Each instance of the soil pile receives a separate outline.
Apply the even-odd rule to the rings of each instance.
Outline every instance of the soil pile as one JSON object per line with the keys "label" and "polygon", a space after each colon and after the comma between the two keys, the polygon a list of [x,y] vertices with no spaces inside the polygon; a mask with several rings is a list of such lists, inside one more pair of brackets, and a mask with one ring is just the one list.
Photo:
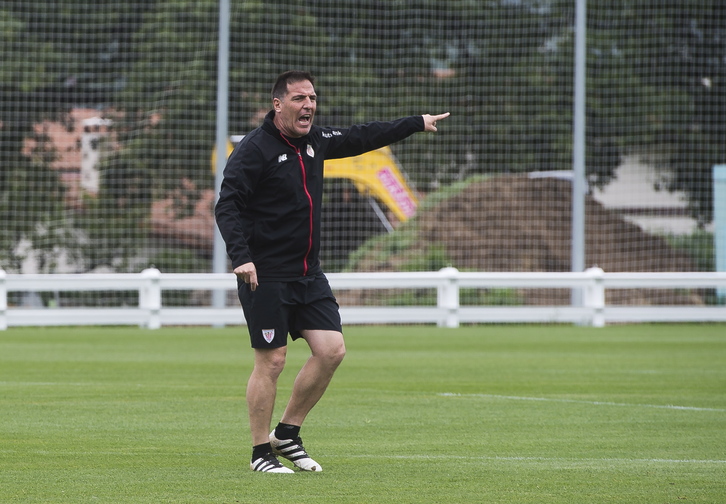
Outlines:
{"label": "soil pile", "polygon": [[[550,178],[530,178],[526,175],[496,177],[473,183],[458,194],[417,215],[418,234],[413,248],[424,252],[432,246],[443,247],[446,256],[453,266],[463,270],[502,272],[570,272],[571,240],[571,185],[569,181]],[[664,239],[644,232],[637,226],[626,221],[616,212],[605,208],[590,196],[586,199],[586,267],[598,265],[607,272],[636,272],[695,271],[695,266],[688,256],[671,248]],[[670,290],[613,290],[607,292],[606,303],[623,305],[678,304],[702,304],[701,295]],[[570,293],[566,288],[545,291],[541,290],[521,290],[520,295],[527,304],[570,304]],[[404,259],[394,255],[372,267],[371,261],[365,261],[364,271],[399,270]]]}

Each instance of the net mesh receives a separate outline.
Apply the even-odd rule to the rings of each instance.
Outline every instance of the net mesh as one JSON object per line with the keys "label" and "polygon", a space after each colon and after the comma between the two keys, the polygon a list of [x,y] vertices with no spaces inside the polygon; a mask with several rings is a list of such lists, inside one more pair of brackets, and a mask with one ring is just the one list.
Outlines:
{"label": "net mesh", "polygon": [[[550,0],[440,1],[318,0],[232,1],[229,132],[240,136],[259,125],[270,104],[269,87],[279,73],[290,68],[310,70],[317,78],[318,124],[338,126],[424,113],[452,112],[437,134],[420,134],[392,147],[394,162],[419,205],[413,218],[401,217],[370,190],[344,177],[327,179],[322,258],[326,271],[426,271],[448,266],[477,271],[570,271],[570,243],[575,1]],[[8,0],[0,6],[0,265],[7,272],[137,272],[152,265],[166,272],[208,272],[212,270],[214,178],[211,159],[215,138],[218,2],[209,0],[80,1]],[[607,271],[713,271],[711,167],[726,160],[726,6],[722,1],[616,0],[588,5],[586,266],[598,265]],[[471,292],[463,302],[473,304],[568,303],[568,292],[488,291]],[[631,303],[709,302],[709,293],[613,293],[609,301]],[[367,294],[343,293],[355,303],[365,303]],[[419,303],[436,302],[434,293],[421,292]],[[392,305],[402,296],[390,292]]]}

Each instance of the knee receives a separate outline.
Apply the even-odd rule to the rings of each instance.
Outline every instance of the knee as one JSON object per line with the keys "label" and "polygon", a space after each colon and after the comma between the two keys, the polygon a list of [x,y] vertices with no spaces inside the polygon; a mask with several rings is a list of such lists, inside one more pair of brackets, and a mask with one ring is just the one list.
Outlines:
{"label": "knee", "polygon": [[272,359],[268,362],[268,369],[273,373],[277,375],[281,373],[285,366],[286,358],[285,354],[277,355]]}
{"label": "knee", "polygon": [[331,367],[337,368],[343,360],[346,354],[346,348],[344,343],[342,340],[337,344],[332,346],[327,349],[325,357]]}
{"label": "knee", "polygon": [[274,379],[278,377],[284,369],[286,361],[286,347],[281,348],[261,351],[256,351],[255,366],[255,371],[266,375]]}
{"label": "knee", "polygon": [[323,366],[330,369],[335,369],[342,361],[346,353],[346,349],[344,339],[342,333],[331,331],[311,331],[302,333],[309,345],[312,352],[312,357]]}

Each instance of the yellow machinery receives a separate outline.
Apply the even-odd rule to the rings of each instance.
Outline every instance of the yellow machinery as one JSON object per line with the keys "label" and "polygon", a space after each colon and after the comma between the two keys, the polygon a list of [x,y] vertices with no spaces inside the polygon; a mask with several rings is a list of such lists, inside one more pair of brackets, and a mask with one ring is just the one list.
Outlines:
{"label": "yellow machinery", "polygon": [[[401,222],[406,221],[415,214],[418,203],[418,198],[407,182],[398,163],[389,146],[357,156],[346,158],[325,160],[324,178],[338,178],[350,180],[355,186],[361,195],[368,197],[377,215],[387,229],[391,231],[392,227],[378,204],[389,210]],[[237,142],[243,137],[235,136],[228,142],[226,155],[230,155],[234,147],[233,142]],[[212,152],[212,170],[216,168],[216,151]]]}

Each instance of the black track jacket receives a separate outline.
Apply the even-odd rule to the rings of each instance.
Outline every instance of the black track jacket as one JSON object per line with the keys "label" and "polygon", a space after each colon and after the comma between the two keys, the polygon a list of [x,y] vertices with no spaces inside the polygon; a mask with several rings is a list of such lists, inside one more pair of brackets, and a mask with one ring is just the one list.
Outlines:
{"label": "black track jacket", "polygon": [[251,261],[255,264],[259,281],[290,281],[321,272],[319,260],[321,208],[323,189],[323,160],[354,156],[392,144],[425,129],[422,116],[413,116],[389,122],[375,122],[343,128],[320,127],[313,125],[308,135],[298,138],[288,138],[282,135],[273,122],[274,110],[266,115],[262,126],[247,134],[237,146],[227,161],[218,201],[215,207],[215,218],[234,268]]}

